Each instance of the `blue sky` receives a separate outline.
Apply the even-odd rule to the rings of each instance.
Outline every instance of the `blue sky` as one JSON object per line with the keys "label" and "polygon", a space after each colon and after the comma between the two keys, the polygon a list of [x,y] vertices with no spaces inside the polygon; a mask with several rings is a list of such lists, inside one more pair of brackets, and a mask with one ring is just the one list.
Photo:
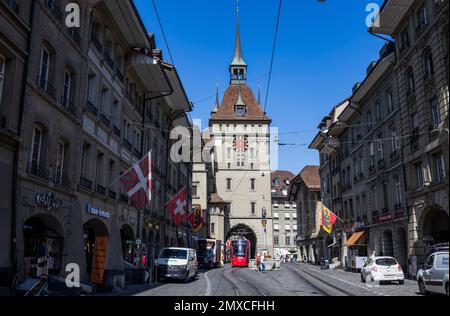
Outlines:
{"label": "blue sky", "polygon": [[[376,60],[384,41],[368,34],[365,21],[368,14],[365,10],[367,4],[373,2],[381,5],[382,0],[327,0],[324,4],[314,0],[284,0],[279,29],[277,48],[267,109],[268,114],[273,120],[272,126],[279,127],[280,142],[288,143],[309,144],[316,133],[316,128],[322,118],[335,104],[349,96],[355,83],[364,79],[366,68],[371,61]],[[193,119],[202,119],[203,129],[206,125],[213,105],[217,77],[219,80],[221,93],[225,90],[229,82],[228,66],[231,61],[234,49],[236,10],[236,0],[155,0],[174,60],[190,100],[194,103]],[[240,21],[244,58],[249,65],[248,74],[249,84],[257,94],[258,81],[265,97],[274,34],[278,0],[240,0]],[[279,148],[279,168],[297,173],[306,165],[319,163],[318,152],[299,145]],[[156,17],[151,0],[134,0],[148,31],[156,34],[157,45],[164,50],[164,59],[169,58]],[[306,133],[282,134],[293,131],[311,131]]]}

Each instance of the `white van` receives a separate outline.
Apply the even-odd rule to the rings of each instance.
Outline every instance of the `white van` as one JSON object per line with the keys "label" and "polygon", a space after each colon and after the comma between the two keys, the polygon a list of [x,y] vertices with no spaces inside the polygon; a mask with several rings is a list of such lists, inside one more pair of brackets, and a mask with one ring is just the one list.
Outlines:
{"label": "white van", "polygon": [[198,265],[196,253],[195,249],[188,248],[184,248],[170,247],[168,248],[163,248],[160,253],[156,262],[156,267],[157,279],[160,280],[165,278],[182,280],[185,282],[197,278],[198,274]]}

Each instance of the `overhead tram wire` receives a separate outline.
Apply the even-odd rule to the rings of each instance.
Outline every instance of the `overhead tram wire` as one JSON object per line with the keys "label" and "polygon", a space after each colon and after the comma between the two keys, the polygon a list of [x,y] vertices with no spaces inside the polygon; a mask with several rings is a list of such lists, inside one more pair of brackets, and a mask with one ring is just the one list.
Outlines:
{"label": "overhead tram wire", "polygon": [[158,22],[161,30],[166,47],[171,61],[172,65],[175,65],[174,62],[168,42],[160,17],[158,12],[155,0],[152,0],[153,5]]}
{"label": "overhead tram wire", "polygon": [[266,113],[266,111],[268,100],[269,93],[271,81],[273,66],[275,54],[277,40],[278,34],[279,24],[281,13],[282,4],[282,0],[279,0],[279,4],[277,18],[275,30],[274,42],[273,43],[271,59],[270,66],[268,82],[266,93],[264,109],[264,113]]}

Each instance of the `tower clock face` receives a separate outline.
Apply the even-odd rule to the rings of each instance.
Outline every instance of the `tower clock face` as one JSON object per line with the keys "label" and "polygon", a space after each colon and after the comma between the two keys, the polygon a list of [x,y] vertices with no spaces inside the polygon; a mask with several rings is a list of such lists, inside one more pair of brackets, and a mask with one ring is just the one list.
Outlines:
{"label": "tower clock face", "polygon": [[234,150],[237,152],[246,152],[248,149],[248,141],[247,137],[241,136],[235,136],[233,143]]}

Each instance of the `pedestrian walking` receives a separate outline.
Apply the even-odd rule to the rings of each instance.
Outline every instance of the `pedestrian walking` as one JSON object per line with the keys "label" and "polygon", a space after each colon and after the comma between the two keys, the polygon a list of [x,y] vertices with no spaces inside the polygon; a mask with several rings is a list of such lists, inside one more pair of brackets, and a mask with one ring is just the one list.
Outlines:
{"label": "pedestrian walking", "polygon": [[256,257],[256,271],[258,271],[259,272],[261,268],[261,257],[259,253],[258,253]]}
{"label": "pedestrian walking", "polygon": [[264,252],[261,256],[260,260],[261,270],[261,271],[265,271],[265,262],[264,264],[265,257]]}

